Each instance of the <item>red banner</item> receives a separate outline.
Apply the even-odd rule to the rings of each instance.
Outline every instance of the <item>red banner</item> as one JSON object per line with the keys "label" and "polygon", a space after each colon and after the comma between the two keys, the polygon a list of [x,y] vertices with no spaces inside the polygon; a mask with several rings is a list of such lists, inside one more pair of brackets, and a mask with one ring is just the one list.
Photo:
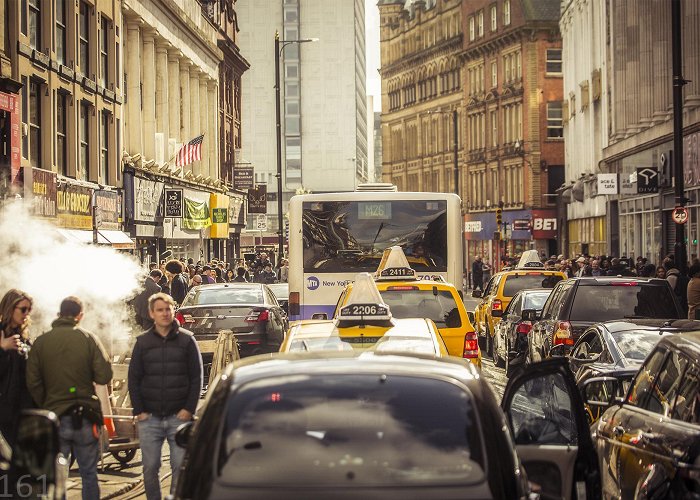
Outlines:
{"label": "red banner", "polygon": [[553,239],[557,237],[557,214],[555,209],[532,209],[532,235],[534,239]]}

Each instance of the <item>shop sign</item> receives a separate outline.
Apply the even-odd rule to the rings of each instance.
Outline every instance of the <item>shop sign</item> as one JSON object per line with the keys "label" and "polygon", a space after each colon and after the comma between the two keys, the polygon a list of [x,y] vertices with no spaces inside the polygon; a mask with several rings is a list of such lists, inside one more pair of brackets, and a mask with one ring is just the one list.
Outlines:
{"label": "shop sign", "polygon": [[119,194],[115,191],[95,190],[95,202],[97,210],[96,215],[96,223],[100,229],[111,230],[120,231],[119,216],[120,212],[119,201]]}
{"label": "shop sign", "polygon": [[56,190],[57,182],[57,174],[49,171],[33,168],[32,170],[33,182],[32,186],[33,200],[33,214],[40,217],[45,217],[56,218],[56,202],[57,194]]}
{"label": "shop sign", "polygon": [[621,174],[620,179],[620,194],[625,195],[637,195],[636,180],[636,171],[632,174],[628,175]]}
{"label": "shop sign", "polygon": [[164,197],[165,201],[165,205],[164,216],[172,218],[183,218],[183,189],[165,189],[165,193]]}
{"label": "shop sign", "polygon": [[534,239],[553,239],[557,237],[557,221],[556,210],[545,209],[543,210],[532,210],[532,235]]}
{"label": "shop sign", "polygon": [[241,196],[232,196],[229,200],[229,222],[230,226],[245,226],[246,221],[245,217],[244,202],[244,198]]}
{"label": "shop sign", "polygon": [[482,231],[482,226],[481,221],[476,220],[478,221],[465,221],[465,225],[464,230],[467,233],[478,233]]}
{"label": "shop sign", "polygon": [[257,187],[248,191],[248,212],[252,214],[254,213],[263,214],[267,213],[267,185],[258,185]]}
{"label": "shop sign", "polygon": [[618,177],[617,173],[601,173],[597,175],[597,195],[614,195],[618,194]]}
{"label": "shop sign", "polygon": [[93,229],[92,212],[92,189],[83,186],[68,184],[66,183],[57,188],[57,218],[58,226],[66,228],[89,230]]}
{"label": "shop sign", "polygon": [[184,200],[184,212],[182,222],[182,228],[194,230],[204,229],[212,225],[208,203],[204,201],[199,201],[185,197]]}
{"label": "shop sign", "polygon": [[162,200],[164,192],[164,182],[157,182],[137,177],[133,177],[134,187],[134,221],[155,222],[157,218],[163,218],[162,206],[163,206]]}
{"label": "shop sign", "polygon": [[19,96],[0,92],[0,110],[8,112],[10,117],[9,135],[10,159],[11,174],[10,181],[13,184],[18,181],[20,170],[20,100]]}
{"label": "shop sign", "polygon": [[245,167],[235,167],[233,170],[233,183],[234,189],[254,189],[254,167],[250,166]]}
{"label": "shop sign", "polygon": [[224,239],[229,237],[228,215],[229,203],[229,196],[222,194],[212,193],[209,200],[211,209],[211,220],[210,237]]}
{"label": "shop sign", "polygon": [[658,170],[647,167],[639,167],[636,169],[637,177],[637,194],[643,194],[658,193],[659,183],[659,175]]}

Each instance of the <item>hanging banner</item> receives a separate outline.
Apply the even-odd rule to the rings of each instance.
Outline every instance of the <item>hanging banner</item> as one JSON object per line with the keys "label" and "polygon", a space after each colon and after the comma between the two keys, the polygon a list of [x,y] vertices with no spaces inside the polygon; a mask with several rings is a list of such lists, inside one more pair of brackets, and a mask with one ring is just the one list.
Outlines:
{"label": "hanging banner", "polygon": [[57,218],[58,226],[65,228],[83,229],[92,230],[93,226],[92,209],[92,188],[64,183],[57,190]]}
{"label": "hanging banner", "polygon": [[208,204],[204,202],[195,201],[186,197],[184,199],[184,215],[182,221],[182,227],[186,229],[204,229],[212,225]]}
{"label": "hanging banner", "polygon": [[250,166],[251,167],[235,167],[233,170],[233,181],[234,189],[254,189],[254,167]]}
{"label": "hanging banner", "polygon": [[213,193],[210,195],[211,217],[212,223],[210,231],[210,236],[212,239],[217,238],[225,239],[229,237],[228,215],[229,203],[229,197],[223,194]]}
{"label": "hanging banner", "polygon": [[54,218],[56,217],[57,177],[56,173],[40,169],[32,168],[33,178],[32,190],[33,196],[33,214],[39,217],[47,217]]}
{"label": "hanging banner", "polygon": [[106,230],[111,230],[116,231],[120,230],[119,218],[120,214],[118,195],[116,191],[95,190],[95,201],[97,209],[96,216],[96,221],[99,221],[98,228]]}
{"label": "hanging banner", "polygon": [[179,218],[183,217],[183,189],[175,189],[165,188],[165,217]]}
{"label": "hanging banner", "polygon": [[265,214],[267,213],[267,185],[258,185],[257,187],[248,191],[248,212],[252,214],[254,213]]}

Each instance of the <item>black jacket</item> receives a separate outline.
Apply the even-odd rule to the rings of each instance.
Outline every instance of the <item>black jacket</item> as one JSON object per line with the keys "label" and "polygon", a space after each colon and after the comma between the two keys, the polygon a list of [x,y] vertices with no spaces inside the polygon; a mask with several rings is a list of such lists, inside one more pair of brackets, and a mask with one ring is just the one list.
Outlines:
{"label": "black jacket", "polygon": [[[26,370],[27,362],[25,356],[15,351],[7,351],[0,349],[0,430],[6,438],[14,441],[16,425],[22,409],[35,407],[26,385]],[[0,323],[0,335],[3,335],[3,328]],[[7,332],[7,336],[11,336],[14,332]]]}
{"label": "black jacket", "polygon": [[161,288],[150,276],[144,281],[143,290],[133,299],[133,306],[135,311],[137,323],[145,330],[153,326],[153,322],[149,315],[148,300],[151,295],[161,292]]}
{"label": "black jacket", "polygon": [[192,333],[179,327],[179,323],[175,320],[168,335],[164,339],[152,327],[137,338],[129,365],[128,384],[134,416],[146,412],[162,417],[175,414],[184,408],[194,415],[201,391],[203,375],[201,354]]}
{"label": "black jacket", "polygon": [[177,304],[180,305],[186,296],[188,291],[188,281],[182,274],[178,274],[173,277],[172,283],[171,281],[170,286],[170,294]]}

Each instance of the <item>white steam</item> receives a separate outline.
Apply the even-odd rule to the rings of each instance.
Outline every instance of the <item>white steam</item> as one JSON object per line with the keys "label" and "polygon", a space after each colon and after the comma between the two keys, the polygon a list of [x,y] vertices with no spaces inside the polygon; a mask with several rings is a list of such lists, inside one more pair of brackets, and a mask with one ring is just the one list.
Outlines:
{"label": "white steam", "polygon": [[32,217],[21,201],[7,203],[0,211],[0,253],[3,261],[0,267],[0,297],[10,288],[17,288],[31,295],[34,300],[30,333],[33,338],[50,329],[51,323],[57,316],[60,303],[66,296],[75,295],[83,301],[85,314],[80,326],[99,336],[105,347],[112,356],[122,354],[127,347],[133,325],[132,312],[125,302],[135,294],[139,286],[139,278],[144,272],[133,256],[104,246],[90,245],[66,241],[51,223]]}

